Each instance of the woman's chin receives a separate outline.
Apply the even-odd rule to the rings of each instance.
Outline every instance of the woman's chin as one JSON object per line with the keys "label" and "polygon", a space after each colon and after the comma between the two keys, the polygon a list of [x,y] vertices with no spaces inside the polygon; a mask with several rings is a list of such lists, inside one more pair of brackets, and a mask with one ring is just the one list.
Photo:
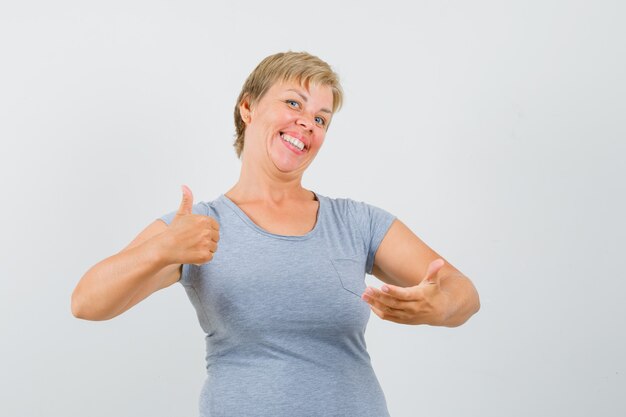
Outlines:
{"label": "woman's chin", "polygon": [[277,170],[284,173],[288,173],[297,171],[301,166],[301,164],[294,160],[287,160],[280,158],[272,158],[272,161]]}
{"label": "woman's chin", "polygon": [[306,161],[303,157],[304,155],[299,156],[292,153],[285,152],[284,149],[279,149],[277,150],[270,150],[269,156],[274,165],[280,172],[287,173],[296,171],[301,168]]}

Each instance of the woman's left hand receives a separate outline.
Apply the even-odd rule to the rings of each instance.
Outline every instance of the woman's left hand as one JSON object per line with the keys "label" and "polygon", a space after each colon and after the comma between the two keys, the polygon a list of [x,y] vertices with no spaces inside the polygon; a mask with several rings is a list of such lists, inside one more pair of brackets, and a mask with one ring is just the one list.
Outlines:
{"label": "woman's left hand", "polygon": [[409,324],[416,325],[420,324],[439,325],[446,320],[448,313],[449,298],[447,293],[441,289],[440,278],[437,273],[446,262],[440,258],[429,264],[426,275],[420,284],[410,287],[401,287],[387,284],[383,285],[381,290],[369,286],[363,294],[362,299],[369,303],[372,310],[382,319],[402,324]]}

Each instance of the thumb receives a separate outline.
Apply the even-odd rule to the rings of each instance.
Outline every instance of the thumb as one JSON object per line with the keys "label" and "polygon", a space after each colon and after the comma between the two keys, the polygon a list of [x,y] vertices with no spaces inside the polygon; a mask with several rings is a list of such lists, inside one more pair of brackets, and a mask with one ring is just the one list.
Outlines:
{"label": "thumb", "polygon": [[439,285],[439,278],[437,275],[438,271],[445,265],[445,260],[439,258],[434,261],[430,263],[425,277],[424,279],[424,283],[429,284],[434,284]]}
{"label": "thumb", "polygon": [[181,187],[183,194],[181,203],[179,208],[177,214],[191,214],[192,212],[193,199],[193,195],[190,189],[186,185],[182,185]]}

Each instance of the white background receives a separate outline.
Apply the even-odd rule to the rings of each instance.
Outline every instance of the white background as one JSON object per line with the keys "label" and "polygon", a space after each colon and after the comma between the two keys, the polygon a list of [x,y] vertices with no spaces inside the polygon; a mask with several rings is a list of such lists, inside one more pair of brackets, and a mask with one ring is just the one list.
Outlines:
{"label": "white background", "polygon": [[[213,199],[236,183],[241,165],[234,152],[232,111],[243,81],[261,59],[280,50],[309,51],[330,63],[340,76],[346,93],[345,107],[335,117],[322,149],[304,177],[303,185],[322,194],[365,201],[394,213],[428,244],[473,280],[481,296],[482,310],[467,323],[455,329],[400,325],[371,316],[366,336],[368,348],[392,416],[626,416],[626,307],[624,297],[625,179],[626,7],[621,1],[554,1],[278,2],[124,1],[4,1],[0,7],[0,164],[3,226],[0,235],[0,416],[194,416],[204,375],[204,338],[193,309],[180,284],[164,289],[110,322],[87,322],[70,315],[70,295],[79,278],[94,264],[124,248],[149,222],[179,206],[181,183],[191,186],[197,201]],[[367,282],[379,287],[381,282],[368,275]]]}

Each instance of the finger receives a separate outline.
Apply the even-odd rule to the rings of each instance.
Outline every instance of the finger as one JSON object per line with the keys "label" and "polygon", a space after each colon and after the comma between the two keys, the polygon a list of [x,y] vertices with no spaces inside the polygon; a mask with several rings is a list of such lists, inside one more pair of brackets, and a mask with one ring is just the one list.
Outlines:
{"label": "finger", "polygon": [[407,306],[407,302],[394,299],[392,297],[388,297],[384,301],[381,294],[375,296],[373,291],[370,293],[364,292],[361,298],[371,305],[386,313],[394,314],[402,310]]}
{"label": "finger", "polygon": [[430,263],[424,280],[426,284],[434,284],[439,285],[439,279],[437,273],[445,264],[445,260],[439,258]]}
{"label": "finger", "polygon": [[388,284],[386,284],[381,287],[380,294],[383,298],[386,295],[392,297],[399,300],[408,301],[414,300],[414,293],[410,287],[406,288]]}
{"label": "finger", "polygon": [[392,314],[384,312],[379,309],[375,307],[370,305],[370,309],[380,318],[384,320],[390,321],[402,324],[403,323],[400,318]]}
{"label": "finger", "polygon": [[182,200],[178,210],[177,214],[192,214],[193,199],[193,195],[190,189],[186,185],[182,185],[181,187],[183,194]]}
{"label": "finger", "polygon": [[210,220],[210,222],[211,228],[217,231],[219,231],[220,227],[219,222],[213,217],[208,216]]}
{"label": "finger", "polygon": [[370,305],[370,309],[378,316],[382,319],[384,319],[384,313],[377,308],[373,306]]}
{"label": "finger", "polygon": [[[384,285],[381,290],[372,287],[368,287],[365,292],[365,295],[375,299],[387,306],[391,307],[399,311],[404,311],[411,308],[412,305],[415,301],[420,299],[419,292],[412,288],[405,288],[388,285]],[[384,288],[392,292],[384,292]]]}

